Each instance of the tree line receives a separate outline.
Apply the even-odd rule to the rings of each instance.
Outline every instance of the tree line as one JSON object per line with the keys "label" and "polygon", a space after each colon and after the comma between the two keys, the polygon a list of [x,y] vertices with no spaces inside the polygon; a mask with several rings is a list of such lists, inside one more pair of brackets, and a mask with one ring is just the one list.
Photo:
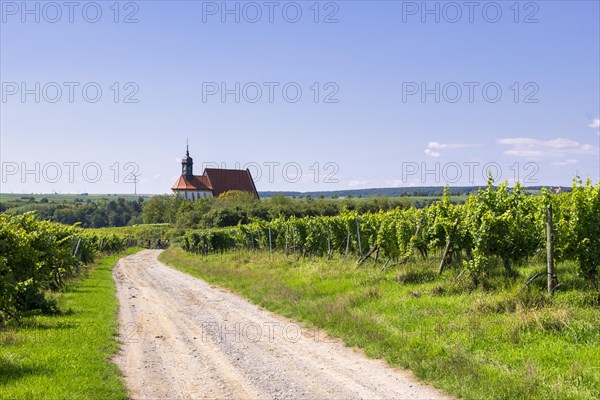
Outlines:
{"label": "tree line", "polygon": [[104,199],[100,200],[87,200],[75,199],[74,201],[50,202],[46,197],[36,201],[32,198],[27,201],[16,201],[0,203],[0,212],[17,215],[35,211],[39,219],[71,225],[76,224],[86,228],[119,227],[138,224],[142,223],[143,199],[131,200],[120,198],[113,200]]}
{"label": "tree line", "polygon": [[403,198],[395,198],[379,197],[364,199],[291,198],[280,195],[260,200],[248,193],[237,191],[229,191],[216,198],[204,198],[194,201],[185,200],[175,195],[154,196],[144,204],[143,215],[143,222],[147,224],[168,223],[178,228],[186,229],[211,228],[235,226],[240,223],[244,224],[256,220],[268,221],[278,217],[288,218],[292,217],[301,218],[315,216],[332,216],[339,215],[345,210],[354,210],[361,214],[399,208],[403,209],[411,207],[411,202]]}

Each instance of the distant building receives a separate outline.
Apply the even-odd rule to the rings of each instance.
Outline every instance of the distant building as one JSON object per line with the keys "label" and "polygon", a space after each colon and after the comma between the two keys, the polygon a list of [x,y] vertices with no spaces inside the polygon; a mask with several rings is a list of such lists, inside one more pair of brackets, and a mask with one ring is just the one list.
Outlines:
{"label": "distant building", "polygon": [[189,148],[186,148],[186,154],[182,161],[182,173],[172,188],[173,192],[185,199],[194,200],[206,197],[217,197],[225,192],[233,190],[242,191],[251,193],[257,198],[259,197],[252,177],[249,170],[222,169],[206,168],[202,175],[193,175],[193,160],[189,155]]}

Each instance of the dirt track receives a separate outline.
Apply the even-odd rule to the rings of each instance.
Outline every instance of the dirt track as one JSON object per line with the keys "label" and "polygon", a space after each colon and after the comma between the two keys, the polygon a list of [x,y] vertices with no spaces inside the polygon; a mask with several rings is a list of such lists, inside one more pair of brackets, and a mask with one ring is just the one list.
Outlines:
{"label": "dirt track", "polygon": [[320,333],[308,330],[290,321],[263,310],[235,295],[166,266],[156,259],[160,251],[147,250],[120,260],[114,271],[120,305],[120,335],[124,345],[115,360],[123,372],[131,398],[173,398],[196,399],[206,398],[231,399],[271,398],[344,399],[363,398],[400,399],[445,398],[440,392],[416,382],[406,373],[387,367],[382,362],[369,359]]}

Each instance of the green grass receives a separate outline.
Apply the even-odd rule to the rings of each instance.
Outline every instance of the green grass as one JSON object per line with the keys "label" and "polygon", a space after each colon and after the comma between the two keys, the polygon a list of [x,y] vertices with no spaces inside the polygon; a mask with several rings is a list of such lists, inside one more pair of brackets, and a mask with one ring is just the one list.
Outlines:
{"label": "green grass", "polygon": [[125,399],[127,395],[118,367],[109,360],[119,347],[116,335],[118,331],[117,319],[118,303],[116,297],[112,269],[119,257],[133,253],[137,249],[131,249],[119,255],[104,257],[80,278],[72,282],[62,291],[54,295],[61,312],[57,315],[30,315],[23,318],[21,324],[0,328],[0,398],[53,399]]}
{"label": "green grass", "polygon": [[[384,358],[390,364],[412,370],[417,377],[456,396],[473,399],[513,398],[532,399],[600,399],[600,295],[597,290],[584,284],[575,273],[577,266],[570,264],[559,264],[557,270],[563,286],[552,300],[543,292],[544,282],[534,282],[529,289],[520,290],[528,276],[543,269],[543,264],[534,264],[520,270],[518,278],[500,277],[475,287],[467,280],[455,283],[456,270],[448,270],[440,278],[433,269],[437,262],[425,263],[420,261],[381,272],[381,265],[366,264],[357,268],[355,261],[314,259],[296,261],[285,256],[254,253],[234,253],[201,257],[173,248],[161,254],[161,260],[186,272],[235,291],[258,305],[306,324],[323,328],[330,334],[343,339],[347,345],[361,347],[369,357]],[[492,273],[503,274],[500,265]]]}

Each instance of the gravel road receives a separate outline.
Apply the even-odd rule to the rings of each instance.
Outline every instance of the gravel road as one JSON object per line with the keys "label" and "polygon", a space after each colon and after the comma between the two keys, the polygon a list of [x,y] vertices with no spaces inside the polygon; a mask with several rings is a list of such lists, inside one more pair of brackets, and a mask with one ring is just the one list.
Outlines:
{"label": "gravel road", "polygon": [[122,371],[131,397],[135,399],[149,398],[156,399],[255,399],[430,399],[449,398],[438,391],[417,382],[405,372],[388,367],[380,360],[372,360],[317,331],[311,330],[265,310],[227,291],[164,265],[157,260],[160,250],[145,250],[120,260],[113,271],[120,305],[119,322],[122,347],[115,361]]}

